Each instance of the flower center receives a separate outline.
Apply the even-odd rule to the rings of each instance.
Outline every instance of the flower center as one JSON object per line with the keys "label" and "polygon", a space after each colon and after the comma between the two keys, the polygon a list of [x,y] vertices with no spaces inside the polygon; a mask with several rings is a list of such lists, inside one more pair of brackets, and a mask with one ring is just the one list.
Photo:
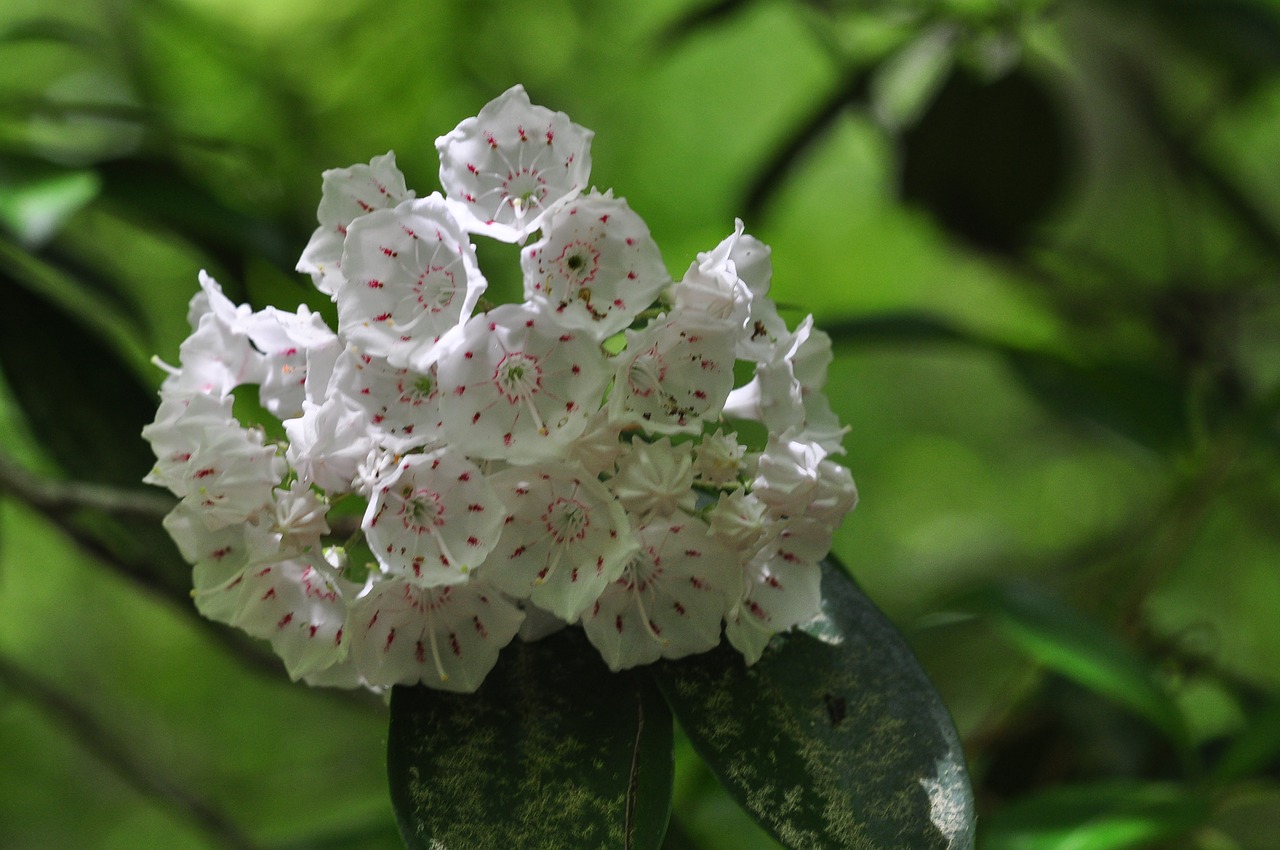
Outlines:
{"label": "flower center", "polygon": [[627,373],[628,383],[633,393],[638,397],[647,398],[656,390],[660,390],[666,374],[666,365],[662,357],[653,350],[640,353],[632,362]]}
{"label": "flower center", "polygon": [[503,194],[512,207],[518,219],[522,217],[534,208],[540,207],[547,194],[546,181],[537,170],[525,167],[508,174],[507,178],[502,185]]}
{"label": "flower center", "polygon": [[442,266],[432,266],[421,273],[414,288],[417,302],[423,309],[435,313],[439,312],[448,307],[453,300],[457,289],[452,271]]}
{"label": "flower center", "polygon": [[[562,277],[572,286],[581,286],[591,281],[595,276],[599,267],[599,253],[590,244],[576,240],[566,245],[556,261],[559,267]],[[572,297],[567,292],[565,298]]]}
{"label": "flower center", "polygon": [[417,533],[427,532],[445,524],[444,509],[440,495],[426,488],[421,488],[415,491],[407,485],[402,492],[403,501],[400,511],[401,518],[406,528]]}
{"label": "flower center", "polygon": [[580,541],[585,538],[587,529],[590,524],[588,508],[576,500],[557,498],[555,502],[549,506],[543,517],[547,530],[559,545],[571,540]]}
{"label": "flower center", "polygon": [[511,404],[527,402],[540,390],[542,371],[537,359],[522,352],[512,352],[504,356],[495,371],[493,380]]}

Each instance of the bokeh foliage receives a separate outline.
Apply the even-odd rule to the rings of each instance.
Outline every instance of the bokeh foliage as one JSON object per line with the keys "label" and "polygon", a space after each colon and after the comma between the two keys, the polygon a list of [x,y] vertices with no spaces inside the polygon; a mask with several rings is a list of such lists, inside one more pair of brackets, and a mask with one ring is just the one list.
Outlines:
{"label": "bokeh foliage", "polygon": [[[982,848],[1273,848],[1280,845],[1280,179],[1280,8],[1274,0],[737,0],[649,3],[237,0],[7,0],[0,12],[0,813],[0,847],[398,847],[382,765],[387,713],[378,701],[293,687],[258,648],[194,617],[184,568],[143,503],[113,515],[67,504],[61,481],[139,489],[148,454],[138,435],[160,376],[148,356],[175,360],[198,268],[208,268],[238,301],[325,307],[291,268],[313,225],[321,172],[394,149],[412,187],[435,186],[433,139],[513,83],[596,131],[594,182],[618,188],[648,222],[674,274],[732,230],[735,215],[773,248],[775,298],[816,315],[837,342],[830,389],[864,501],[839,534],[836,553],[906,633],[957,718],[975,776]],[[671,849],[771,847],[681,742]]]}

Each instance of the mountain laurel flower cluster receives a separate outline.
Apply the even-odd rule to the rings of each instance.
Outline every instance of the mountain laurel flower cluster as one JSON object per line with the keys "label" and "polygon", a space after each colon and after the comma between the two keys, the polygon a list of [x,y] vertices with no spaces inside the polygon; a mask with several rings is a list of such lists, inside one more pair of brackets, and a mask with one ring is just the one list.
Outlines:
{"label": "mountain laurel flower cluster", "polygon": [[[143,431],[158,459],[146,481],[169,488],[180,500],[164,524],[193,568],[194,600],[201,613],[269,641],[293,677],[313,684],[380,689],[413,682],[451,691],[475,691],[512,639],[534,640],[565,626],[579,626],[612,670],[707,651],[726,638],[751,664],[772,636],[819,614],[819,567],[836,527],[858,498],[848,469],[834,461],[843,433],[822,392],[832,347],[810,318],[789,330],[769,296],[769,248],[737,227],[674,282],[644,221],[621,198],[589,188],[591,132],[531,101],[517,85],[437,141],[443,192],[420,198],[407,187],[391,153],[324,174],[318,226],[298,265],[336,305],[337,331],[305,306],[291,312],[234,305],[203,272],[188,317],[192,330],[163,383],[156,420]],[[519,244],[525,301],[491,306],[471,236]]]}

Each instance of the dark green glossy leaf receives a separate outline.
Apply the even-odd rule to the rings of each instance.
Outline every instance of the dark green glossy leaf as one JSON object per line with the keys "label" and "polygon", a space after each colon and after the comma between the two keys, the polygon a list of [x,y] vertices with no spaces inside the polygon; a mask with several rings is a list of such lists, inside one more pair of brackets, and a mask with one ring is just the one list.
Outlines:
{"label": "dark green glossy leaf", "polygon": [[514,641],[476,694],[452,694],[418,686],[393,689],[388,747],[388,768],[392,801],[407,846],[435,850],[548,850],[571,847],[655,850],[660,846],[670,812],[673,775],[672,716],[651,681],[639,673],[611,674],[576,628],[531,644]]}
{"label": "dark green glossy leaf", "polygon": [[871,850],[960,850],[973,847],[973,801],[961,746],[945,706],[902,637],[837,564],[823,563],[823,616],[804,630],[777,637],[758,663],[747,668],[736,651],[725,645],[705,654],[654,666],[653,672],[692,743],[733,797],[786,847]]}
{"label": "dark green glossy leaf", "polygon": [[1207,802],[1191,794],[1187,789],[1174,785],[1109,782],[1084,786],[1056,788],[1025,798],[982,821],[982,845],[985,850],[1128,850],[1170,846],[1167,842],[1200,825],[1210,813]]}
{"label": "dark green glossy leaf", "polygon": [[1154,678],[1151,668],[1130,648],[1101,625],[1079,614],[1062,601],[1050,597],[1028,586],[1008,587],[994,597],[994,623],[1001,632],[1036,661],[1084,686],[1128,708],[1164,732],[1175,745],[1186,748],[1188,736],[1183,718],[1172,698]]}

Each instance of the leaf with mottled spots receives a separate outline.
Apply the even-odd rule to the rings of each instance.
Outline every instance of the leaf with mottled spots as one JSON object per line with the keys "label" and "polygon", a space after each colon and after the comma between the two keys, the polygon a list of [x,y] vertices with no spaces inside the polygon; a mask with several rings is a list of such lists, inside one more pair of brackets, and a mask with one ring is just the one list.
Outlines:
{"label": "leaf with mottled spots", "polygon": [[665,832],[672,798],[673,762],[672,722],[669,710],[648,677],[637,673],[611,674],[577,628],[528,644],[517,641],[503,651],[498,663],[475,694],[456,694],[398,685],[392,693],[388,764],[392,801],[405,842],[415,850],[532,850],[570,848],[617,848],[621,850],[658,850]]}
{"label": "leaf with mottled spots", "polygon": [[793,850],[968,850],[973,847],[973,800],[961,747],[948,712],[902,637],[837,564],[823,562],[823,615],[802,630],[777,636],[758,663],[748,668],[730,647],[650,668],[692,743],[734,798],[777,839]]}

